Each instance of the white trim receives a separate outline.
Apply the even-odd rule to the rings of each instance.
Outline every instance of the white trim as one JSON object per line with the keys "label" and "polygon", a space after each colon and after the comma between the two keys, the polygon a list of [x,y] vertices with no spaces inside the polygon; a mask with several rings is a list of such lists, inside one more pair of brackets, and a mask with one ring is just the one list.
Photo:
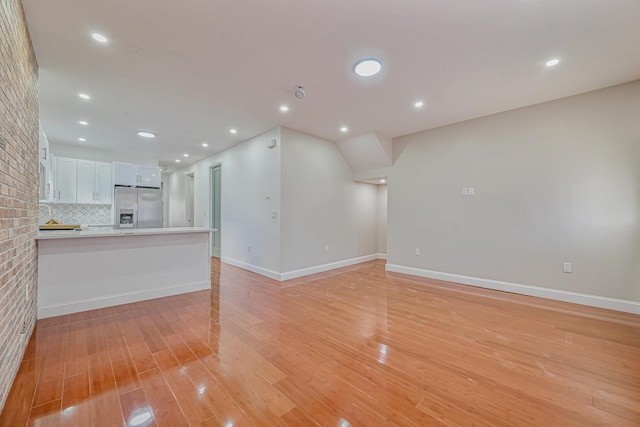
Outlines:
{"label": "white trim", "polygon": [[386,258],[386,254],[374,254],[365,256],[314,266],[282,273],[277,272],[240,261],[224,257],[220,258],[222,262],[240,268],[253,272],[278,281],[284,281],[323,272],[374,260],[379,259],[383,256]]}
{"label": "white trim", "polygon": [[211,281],[205,281],[157,289],[152,289],[89,299],[74,301],[56,305],[38,307],[38,319],[40,319],[62,315],[103,308],[152,299],[209,289],[211,288]]}
{"label": "white trim", "polygon": [[378,253],[377,255],[377,259],[387,260],[387,254],[385,253]]}
{"label": "white trim", "polygon": [[330,263],[321,265],[314,266],[282,273],[280,281],[283,281],[318,273],[353,265],[378,259],[378,254],[373,254],[371,255],[363,256]]}
{"label": "white trim", "polygon": [[496,290],[578,304],[608,309],[636,314],[640,314],[640,302],[619,299],[540,287],[461,275],[403,266],[391,264],[386,264],[387,271],[440,280]]}
{"label": "white trim", "polygon": [[281,280],[281,275],[274,271],[260,267],[240,261],[225,257],[221,257],[221,262],[246,270],[253,272],[272,279],[279,281]]}

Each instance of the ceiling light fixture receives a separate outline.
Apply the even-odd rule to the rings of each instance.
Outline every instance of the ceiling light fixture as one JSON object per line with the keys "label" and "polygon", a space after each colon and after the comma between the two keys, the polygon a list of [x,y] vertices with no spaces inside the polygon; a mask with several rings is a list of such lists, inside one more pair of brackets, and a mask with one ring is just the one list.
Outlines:
{"label": "ceiling light fixture", "polygon": [[556,58],[549,60],[545,63],[546,67],[551,67],[555,66],[559,64],[560,60]]}
{"label": "ceiling light fixture", "polygon": [[83,93],[79,93],[78,96],[83,99],[86,100],[88,100],[92,98],[87,94]]}
{"label": "ceiling light fixture", "polygon": [[340,131],[343,132],[343,133],[348,131],[348,128],[345,126],[344,126],[340,128]]}
{"label": "ceiling light fixture", "polygon": [[175,161],[176,163],[180,163],[181,160],[180,159],[176,159]]}
{"label": "ceiling light fixture", "polygon": [[86,139],[81,137],[77,139],[79,140],[77,141],[84,142],[86,141]]}
{"label": "ceiling light fixture", "polygon": [[152,132],[148,131],[138,131],[137,134],[142,137],[147,138],[155,138],[156,136],[156,134]]}
{"label": "ceiling light fixture", "polygon": [[418,101],[414,103],[414,105],[416,108],[420,108],[420,107],[424,106],[424,102],[422,101]]}
{"label": "ceiling light fixture", "polygon": [[188,153],[184,153],[183,156],[185,157],[189,157],[189,154]]}
{"label": "ceiling light fixture", "polygon": [[206,147],[204,148],[208,147],[208,143],[202,143],[202,147]]}
{"label": "ceiling light fixture", "polygon": [[285,105],[283,105],[279,107],[280,111],[285,112],[287,112],[289,109],[289,107]]}
{"label": "ceiling light fixture", "polygon": [[237,132],[237,130],[235,129],[230,129],[229,132],[233,134],[236,134]]}
{"label": "ceiling light fixture", "polygon": [[108,38],[103,35],[98,33],[93,33],[92,36],[93,39],[98,42],[104,44],[108,42]]}
{"label": "ceiling light fixture", "polygon": [[386,183],[386,179],[380,179],[380,183]]}
{"label": "ceiling light fixture", "polygon": [[84,121],[83,122],[82,120],[78,122],[80,125],[87,126],[88,124],[88,122]]}
{"label": "ceiling light fixture", "polygon": [[364,59],[358,62],[355,67],[355,71],[359,76],[366,77],[372,76],[377,74],[381,71],[382,65],[381,61],[377,59],[373,58],[367,58],[369,59]]}

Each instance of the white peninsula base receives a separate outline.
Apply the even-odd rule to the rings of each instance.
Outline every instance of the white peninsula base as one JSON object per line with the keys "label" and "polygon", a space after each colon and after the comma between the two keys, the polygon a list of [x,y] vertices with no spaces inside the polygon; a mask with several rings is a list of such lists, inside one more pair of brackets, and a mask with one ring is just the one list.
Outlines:
{"label": "white peninsula base", "polygon": [[198,228],[166,228],[160,229],[77,231],[51,232],[40,233],[38,239],[38,318],[45,318],[206,289],[210,289],[210,229]]}

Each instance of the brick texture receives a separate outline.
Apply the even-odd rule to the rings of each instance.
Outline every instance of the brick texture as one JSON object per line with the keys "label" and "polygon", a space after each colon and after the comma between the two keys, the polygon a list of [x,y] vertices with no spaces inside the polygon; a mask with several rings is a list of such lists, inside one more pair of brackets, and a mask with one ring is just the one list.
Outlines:
{"label": "brick texture", "polygon": [[[0,0],[0,408],[2,408],[20,363],[36,320],[37,286],[37,248],[35,240],[37,232],[38,210],[38,176],[39,170],[37,65],[20,0]],[[21,334],[24,322],[26,326],[25,333]]]}

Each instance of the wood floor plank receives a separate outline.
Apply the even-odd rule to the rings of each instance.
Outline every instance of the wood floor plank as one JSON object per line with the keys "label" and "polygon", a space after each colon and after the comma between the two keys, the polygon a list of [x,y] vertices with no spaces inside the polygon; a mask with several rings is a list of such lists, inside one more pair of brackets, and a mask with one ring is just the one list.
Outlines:
{"label": "wood floor plank", "polygon": [[640,426],[640,316],[386,272],[380,260],[281,283],[211,260],[212,289],[38,321],[0,417],[0,425],[116,426],[138,423],[161,426],[450,426]]}

